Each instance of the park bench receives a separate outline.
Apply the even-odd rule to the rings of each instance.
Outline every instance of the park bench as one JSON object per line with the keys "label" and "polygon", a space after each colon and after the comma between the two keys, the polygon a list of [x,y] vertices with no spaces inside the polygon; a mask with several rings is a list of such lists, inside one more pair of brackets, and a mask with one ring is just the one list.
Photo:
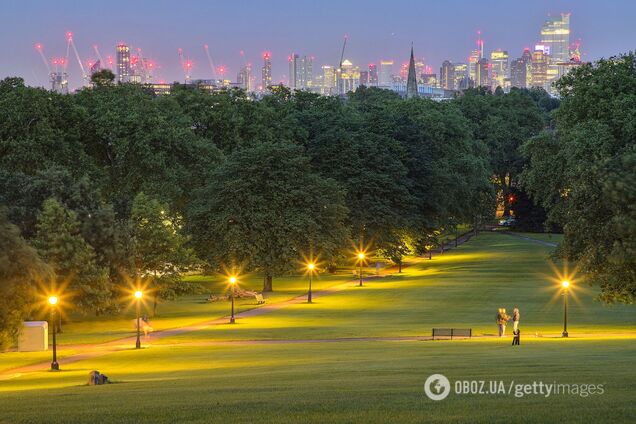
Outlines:
{"label": "park bench", "polygon": [[261,293],[257,293],[256,292],[255,297],[257,304],[263,304],[265,303],[265,299],[264,299],[262,294]]}
{"label": "park bench", "polygon": [[432,328],[432,338],[434,341],[436,337],[450,337],[451,341],[454,337],[471,338],[472,336],[472,329],[445,328]]}

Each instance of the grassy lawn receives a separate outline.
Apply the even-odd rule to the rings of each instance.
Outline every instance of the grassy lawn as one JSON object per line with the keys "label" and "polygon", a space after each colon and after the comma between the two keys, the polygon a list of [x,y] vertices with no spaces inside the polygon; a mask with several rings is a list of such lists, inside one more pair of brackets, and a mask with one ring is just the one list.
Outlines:
{"label": "grassy lawn", "polygon": [[[533,339],[513,349],[506,340],[439,342],[357,342],[211,347],[152,347],[138,352],[127,351],[69,365],[62,373],[41,372],[11,381],[0,381],[0,423],[92,421],[98,415],[100,422],[126,423],[144,422],[161,423],[184,422],[306,422],[310,423],[341,422],[381,423],[386,422],[519,422],[518,416],[523,410],[523,422],[633,422],[636,416],[633,404],[635,381],[636,347],[632,340],[561,340]],[[432,373],[443,373],[453,384],[457,380],[498,380],[526,384],[536,381],[576,384],[603,384],[606,394],[586,398],[573,395],[515,397],[511,395],[459,395],[452,392],[444,401],[432,402],[423,393],[424,380]],[[118,383],[99,387],[82,386],[88,371],[94,368],[108,374]]]}
{"label": "grassy lawn", "polygon": [[[315,290],[348,282],[346,289],[314,300],[314,304],[299,303],[261,315],[237,319],[237,325],[221,324],[147,343],[142,351],[126,350],[65,365],[61,373],[37,372],[0,382],[0,423],[83,422],[98,416],[102,422],[461,422],[634,422],[636,415],[632,406],[636,385],[636,312],[633,306],[605,306],[593,300],[597,290],[574,278],[569,317],[570,340],[533,335],[559,334],[562,328],[562,300],[548,260],[551,248],[502,234],[483,233],[468,243],[431,260],[411,258],[403,273],[367,281],[363,288],[355,287],[350,270],[314,279]],[[604,384],[605,394],[588,397],[562,395],[545,398],[538,396],[450,395],[445,401],[433,402],[423,394],[424,381],[432,373],[442,373],[452,380],[501,380],[527,384],[536,381],[564,383]],[[307,342],[256,344],[209,344],[237,340],[335,339],[349,337],[386,337],[430,334],[431,327],[471,327],[476,334],[495,334],[494,315],[500,306],[511,311],[514,306],[521,308],[522,345],[512,349],[509,337],[458,341],[409,341]],[[229,310],[228,302],[206,303],[203,294],[161,304],[154,328],[171,328],[226,316]],[[101,317],[66,325],[60,341],[70,348],[70,343],[100,341],[132,335],[132,309],[121,319]],[[268,305],[305,293],[307,281],[304,276],[275,279]],[[0,371],[48,359],[51,352],[26,353],[0,353]],[[99,369],[118,383],[102,387],[83,387],[90,369]],[[222,278],[191,276],[188,280],[201,283],[216,294],[226,288]],[[258,290],[262,280],[255,275],[242,278],[241,287]],[[257,307],[251,299],[236,304],[239,311]],[[73,353],[62,348],[61,357]],[[597,337],[579,337],[593,332]]]}
{"label": "grassy lawn", "polygon": [[562,242],[563,238],[563,234],[551,233],[533,233],[523,232],[511,231],[517,234],[538,240],[549,242],[558,243]]}

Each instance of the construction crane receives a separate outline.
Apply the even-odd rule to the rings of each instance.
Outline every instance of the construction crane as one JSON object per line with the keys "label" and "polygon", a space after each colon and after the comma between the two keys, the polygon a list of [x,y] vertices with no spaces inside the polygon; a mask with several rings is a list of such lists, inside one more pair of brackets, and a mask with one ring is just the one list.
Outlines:
{"label": "construction crane", "polygon": [[[51,90],[64,94],[68,93],[68,79],[66,69],[67,60],[63,58],[53,58],[50,65],[43,51],[43,47],[41,43],[35,43],[35,49],[39,54],[47,70],[51,86]],[[62,70],[60,72],[60,66]],[[50,66],[53,65],[53,68]]]}
{"label": "construction crane", "polygon": [[72,47],[73,50],[77,61],[79,65],[82,72],[82,77],[84,81],[84,85],[88,84],[90,78],[89,77],[86,72],[82,61],[80,57],[77,49],[75,44],[73,40],[73,33],[69,31],[69,32],[66,33],[68,43],[67,50],[67,63],[68,61],[68,46]]}
{"label": "construction crane", "polygon": [[209,48],[208,44],[203,45],[207,58],[208,62],[212,72],[212,75],[214,80],[218,80],[218,75],[211,56],[209,52]]}
{"label": "construction crane", "polygon": [[348,36],[349,35],[345,34],[342,48],[341,55],[339,63],[338,69],[341,69],[344,58],[345,49],[347,42]]}
{"label": "construction crane", "polygon": [[192,61],[188,59],[184,59],[183,50],[184,49],[180,48],[179,47],[178,52],[181,66],[184,72],[185,79],[185,83],[186,85],[190,82],[191,78],[191,72],[193,65]]}

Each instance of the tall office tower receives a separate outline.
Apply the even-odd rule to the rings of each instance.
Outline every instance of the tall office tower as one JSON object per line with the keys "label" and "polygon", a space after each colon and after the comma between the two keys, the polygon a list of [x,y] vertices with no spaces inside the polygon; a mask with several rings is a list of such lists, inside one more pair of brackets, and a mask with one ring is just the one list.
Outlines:
{"label": "tall office tower", "polygon": [[450,90],[455,90],[455,67],[450,61],[446,60],[442,63],[440,70],[440,84],[443,89]]}
{"label": "tall office tower", "polygon": [[297,54],[293,54],[289,56],[289,86],[293,89],[311,89],[313,85],[313,58],[305,56],[301,57]]}
{"label": "tall office tower", "polygon": [[122,43],[116,46],[117,75],[118,82],[129,82],[131,75],[131,65],[130,48],[126,45]]}
{"label": "tall office tower", "polygon": [[271,56],[270,52],[263,52],[263,66],[261,70],[261,91],[267,91],[272,84],[271,68],[272,68],[271,60]]}
{"label": "tall office tower", "polygon": [[376,65],[371,63],[372,64],[369,64],[368,72],[369,78],[369,86],[378,86],[379,81],[378,80],[378,71]]}
{"label": "tall office tower", "polygon": [[508,64],[509,57],[508,52],[498,49],[491,52],[490,59],[491,69],[490,67],[492,86],[493,88],[500,87],[503,89],[509,88],[510,81],[509,80],[508,72],[509,62]]}
{"label": "tall office tower", "polygon": [[476,49],[472,50],[469,57],[468,66],[468,75],[470,79],[472,79],[475,85],[479,85],[477,82],[477,65],[480,60],[484,58],[484,42],[481,36],[481,31],[477,31],[478,36],[476,42]]}
{"label": "tall office tower", "polygon": [[471,80],[468,73],[468,63],[453,63],[454,71],[454,85],[456,90],[464,90],[472,87]]}
{"label": "tall office tower", "polygon": [[336,73],[334,67],[330,65],[323,65],[322,68],[323,75],[322,82],[323,83],[322,88],[322,95],[336,95]]}
{"label": "tall office tower", "polygon": [[415,65],[416,77],[418,82],[423,82],[422,78],[424,74],[428,74],[430,73],[426,66],[425,65],[423,60],[417,60],[415,61]]}
{"label": "tall office tower", "polygon": [[478,61],[476,65],[475,80],[475,85],[483,87],[491,87],[490,80],[490,65],[488,59],[483,58]]}
{"label": "tall office tower", "polygon": [[548,80],[548,75],[549,57],[544,50],[539,49],[534,51],[532,55],[531,70],[531,87],[538,87],[546,89],[548,91],[550,82]]}
{"label": "tall office tower", "polygon": [[412,45],[411,52],[409,62],[408,71],[406,91],[406,95],[407,99],[418,97],[418,89],[416,73],[414,56],[413,49]]}
{"label": "tall office tower", "polygon": [[349,60],[345,59],[342,63],[341,69],[337,76],[337,90],[338,94],[342,95],[356,90],[359,86],[361,77],[359,67],[353,65]]}
{"label": "tall office tower", "polygon": [[391,60],[381,60],[379,70],[379,78],[378,83],[379,87],[384,88],[390,88],[393,83],[393,68],[394,62]]}
{"label": "tall office tower", "polygon": [[367,71],[361,71],[359,72],[360,76],[359,81],[359,85],[363,85],[368,87],[370,85],[369,82],[369,72]]}
{"label": "tall office tower", "polygon": [[254,91],[251,82],[252,81],[251,74],[251,65],[248,64],[241,68],[241,69],[237,75],[237,82],[241,88],[248,92]]}
{"label": "tall office tower", "polygon": [[543,47],[544,54],[548,55],[548,64],[546,84],[546,90],[552,91],[551,83],[564,74],[570,59],[570,13],[562,13],[560,16],[550,17],[544,22],[541,28],[541,44]]}
{"label": "tall office tower", "polygon": [[522,58],[518,58],[511,62],[510,71],[510,79],[512,87],[523,88],[527,88],[527,83],[528,69],[526,60]]}

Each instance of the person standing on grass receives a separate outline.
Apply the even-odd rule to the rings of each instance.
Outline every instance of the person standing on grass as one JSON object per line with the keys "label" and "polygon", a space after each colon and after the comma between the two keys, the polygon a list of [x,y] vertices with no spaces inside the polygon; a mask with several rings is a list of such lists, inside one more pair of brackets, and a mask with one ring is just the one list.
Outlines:
{"label": "person standing on grass", "polygon": [[499,309],[498,313],[496,317],[496,321],[498,325],[499,335],[499,337],[504,337],[505,335],[505,331],[507,320],[508,322],[510,318],[506,313],[505,308],[499,308]]}
{"label": "person standing on grass", "polygon": [[518,329],[520,318],[520,314],[519,309],[515,307],[513,310],[513,314],[512,318],[513,322],[513,333],[516,333]]}

